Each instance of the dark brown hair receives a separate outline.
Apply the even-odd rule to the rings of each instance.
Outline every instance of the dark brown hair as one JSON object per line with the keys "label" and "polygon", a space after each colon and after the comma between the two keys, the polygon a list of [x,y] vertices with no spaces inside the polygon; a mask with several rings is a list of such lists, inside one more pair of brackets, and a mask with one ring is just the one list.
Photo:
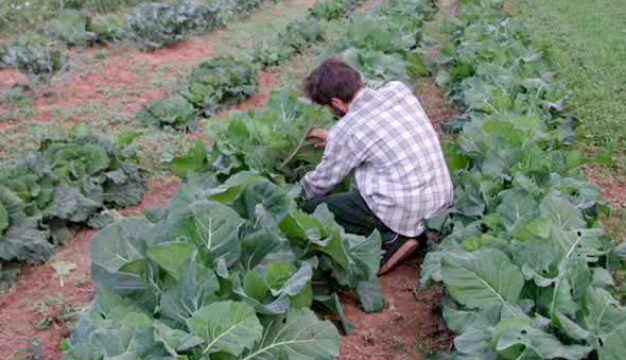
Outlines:
{"label": "dark brown hair", "polygon": [[354,68],[349,65],[339,58],[334,57],[325,60],[304,79],[303,86],[306,96],[315,103],[322,105],[329,105],[332,98],[337,98],[345,102],[351,102],[358,91],[362,86],[360,73]]}

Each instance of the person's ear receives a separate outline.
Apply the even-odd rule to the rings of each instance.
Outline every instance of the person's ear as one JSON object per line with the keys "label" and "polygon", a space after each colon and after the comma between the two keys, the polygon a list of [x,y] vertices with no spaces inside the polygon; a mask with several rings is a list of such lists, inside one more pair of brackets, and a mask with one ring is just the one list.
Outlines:
{"label": "person's ear", "polygon": [[347,113],[348,109],[348,104],[342,100],[338,98],[331,98],[331,105],[335,108],[340,110],[344,113]]}

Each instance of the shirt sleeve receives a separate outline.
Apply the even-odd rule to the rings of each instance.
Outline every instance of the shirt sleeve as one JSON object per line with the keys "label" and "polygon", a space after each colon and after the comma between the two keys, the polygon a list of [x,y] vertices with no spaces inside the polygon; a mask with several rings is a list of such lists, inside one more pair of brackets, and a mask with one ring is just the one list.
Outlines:
{"label": "shirt sleeve", "polygon": [[338,184],[356,167],[363,161],[363,150],[357,150],[353,143],[352,138],[345,129],[332,129],[327,139],[327,144],[321,161],[315,169],[307,173],[300,182],[303,190],[303,198],[307,200],[323,196],[329,192]]}

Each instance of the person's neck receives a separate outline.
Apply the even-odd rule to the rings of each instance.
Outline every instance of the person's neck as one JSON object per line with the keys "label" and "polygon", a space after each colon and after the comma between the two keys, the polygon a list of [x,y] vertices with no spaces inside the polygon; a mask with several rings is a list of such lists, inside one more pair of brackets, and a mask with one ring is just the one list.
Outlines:
{"label": "person's neck", "polygon": [[365,87],[361,86],[356,92],[354,96],[351,101],[347,104],[348,108],[349,111],[350,109],[355,102],[362,93],[364,91]]}

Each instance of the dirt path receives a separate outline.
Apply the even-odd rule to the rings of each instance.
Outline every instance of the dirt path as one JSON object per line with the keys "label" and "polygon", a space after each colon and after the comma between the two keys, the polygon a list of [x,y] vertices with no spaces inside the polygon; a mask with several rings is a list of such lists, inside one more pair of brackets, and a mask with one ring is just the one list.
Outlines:
{"label": "dirt path", "polygon": [[387,275],[381,277],[381,281],[386,305],[381,313],[365,314],[353,304],[344,302],[344,310],[347,318],[353,327],[353,331],[347,336],[342,337],[341,346],[340,360],[362,360],[366,359],[387,360],[413,360],[422,359],[424,351],[433,349],[444,350],[449,350],[452,338],[452,334],[445,325],[439,314],[439,306],[445,290],[439,286],[432,286],[423,290],[417,289],[419,274],[419,268],[424,258],[420,257],[407,262]]}
{"label": "dirt path", "polygon": [[[77,266],[65,279],[63,288],[50,263],[35,267],[24,268],[14,288],[8,293],[0,296],[0,358],[7,358],[18,351],[29,351],[39,354],[39,359],[60,359],[62,354],[57,344],[69,334],[68,323],[75,311],[91,301],[94,295],[90,277],[88,245],[94,230],[83,230],[56,251],[53,260],[66,260]],[[342,338],[340,360],[374,359],[381,360],[421,359],[425,349],[449,349],[451,336],[437,313],[443,291],[438,286],[422,290],[417,289],[421,259],[414,259],[381,279],[386,301],[384,310],[376,314],[365,314],[347,300],[345,306],[346,316],[355,328],[351,334]],[[166,87],[155,87],[149,76],[140,76],[127,69],[140,65],[145,74],[162,73],[163,64],[177,63],[190,64],[213,54],[212,39],[218,35],[211,33],[153,54],[146,54],[130,51],[126,54],[122,51],[112,58],[102,61],[102,65],[69,79],[58,85],[59,94],[53,99],[38,99],[36,121],[49,121],[48,116],[59,108],[80,106],[84,101],[93,100],[119,99],[129,109],[139,108],[144,102],[168,92]],[[458,113],[458,109],[450,106],[432,79],[421,79],[418,83],[418,95],[435,126]],[[124,210],[124,215],[141,213],[143,208],[167,202],[179,185],[176,179],[162,179],[149,182],[149,190],[140,206]],[[264,105],[272,88],[281,84],[276,71],[261,72],[259,93],[235,108],[242,109]],[[137,87],[151,89],[140,93],[122,90],[113,96],[104,94],[106,87],[115,84],[122,89]],[[293,0],[308,5],[313,0]],[[365,6],[371,6],[377,0],[368,0]],[[82,121],[80,116],[71,121]]]}

